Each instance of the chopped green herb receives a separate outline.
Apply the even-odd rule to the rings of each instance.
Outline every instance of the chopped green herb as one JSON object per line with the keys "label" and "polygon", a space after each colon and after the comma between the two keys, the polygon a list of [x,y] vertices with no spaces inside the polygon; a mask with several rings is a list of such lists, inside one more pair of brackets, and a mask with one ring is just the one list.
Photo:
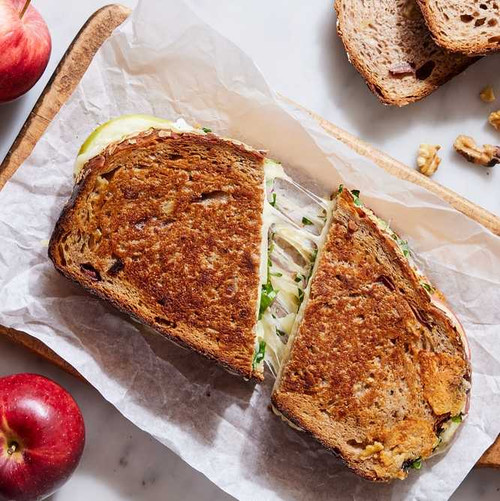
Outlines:
{"label": "chopped green herb", "polygon": [[435,288],[430,285],[430,284],[423,282],[421,282],[422,287],[430,294],[433,294],[435,292]]}
{"label": "chopped green herb", "polygon": [[408,241],[403,240],[398,238],[397,242],[399,246],[405,257],[409,257],[410,253],[409,244],[408,246]]}
{"label": "chopped green herb", "polygon": [[351,190],[351,194],[353,195],[354,199],[354,205],[359,207],[363,206],[363,204],[359,197],[360,193],[360,191],[358,190]]}
{"label": "chopped green herb", "polygon": [[283,337],[287,335],[286,332],[283,331],[277,328],[276,329],[276,333],[279,337]]}
{"label": "chopped green herb", "polygon": [[269,238],[270,244],[269,242],[268,253],[271,254],[273,252],[274,248],[274,233],[272,233]]}
{"label": "chopped green herb", "polygon": [[304,298],[304,290],[300,288],[298,288],[298,298],[300,303],[302,303],[302,302]]}
{"label": "chopped green herb", "polygon": [[272,261],[269,255],[268,254],[267,263],[268,268],[271,268],[272,266]]}
{"label": "chopped green herb", "polygon": [[313,222],[307,218],[305,217],[303,217],[302,220],[302,224],[305,225],[313,225]]}
{"label": "chopped green herb", "polygon": [[213,131],[209,128],[206,128],[204,127],[202,128],[203,132],[208,133],[212,132]]}
{"label": "chopped green herb", "polygon": [[411,463],[410,462],[409,468],[420,470],[422,467],[423,463],[421,458],[418,458]]}
{"label": "chopped green herb", "polygon": [[266,283],[268,284],[262,285],[261,300],[259,310],[259,319],[262,318],[262,315],[275,299],[278,293],[278,291],[273,288],[270,282]]}
{"label": "chopped green herb", "polygon": [[262,340],[262,341],[259,342],[259,346],[257,351],[255,352],[252,364],[252,368],[254,368],[264,360],[266,347],[266,342]]}
{"label": "chopped green herb", "polygon": [[314,263],[316,260],[318,252],[318,251],[317,247],[316,250],[315,248],[311,255],[311,263]]}
{"label": "chopped green herb", "polygon": [[270,272],[269,274],[272,276],[278,277],[282,277],[284,275],[280,272]]}
{"label": "chopped green herb", "polygon": [[455,423],[461,423],[463,419],[462,415],[460,413],[459,415],[451,417],[451,421]]}
{"label": "chopped green herb", "polygon": [[344,186],[343,184],[340,184],[338,190],[338,194],[341,194],[343,192]]}
{"label": "chopped green herb", "polygon": [[270,202],[269,202],[271,206],[276,207],[276,200],[277,196],[276,193],[272,193],[272,198]]}
{"label": "chopped green herb", "polygon": [[297,273],[295,279],[293,280],[297,283],[301,282],[304,278],[301,274]]}

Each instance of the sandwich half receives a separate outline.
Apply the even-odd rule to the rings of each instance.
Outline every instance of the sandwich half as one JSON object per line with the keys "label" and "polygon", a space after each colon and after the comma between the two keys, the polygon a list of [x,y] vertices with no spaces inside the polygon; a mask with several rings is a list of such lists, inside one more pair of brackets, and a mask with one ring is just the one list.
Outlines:
{"label": "sandwich half", "polygon": [[358,474],[375,482],[407,477],[409,468],[420,468],[423,460],[442,449],[449,441],[467,412],[471,373],[467,343],[461,325],[445,304],[442,297],[415,267],[407,246],[389,227],[361,202],[358,192],[340,188],[334,199],[335,205],[329,219],[326,240],[322,246],[287,346],[273,391],[272,402],[275,412],[294,427],[307,432],[343,459]]}
{"label": "sandwich half", "polygon": [[219,137],[207,129],[196,129],[181,121],[174,123],[149,116],[135,115],[112,120],[95,130],[81,148],[77,161],[77,177],[72,196],[59,217],[49,244],[49,255],[57,271],[178,344],[188,347],[216,361],[228,370],[245,378],[263,379],[263,357],[257,341],[257,326],[261,287],[261,263],[263,243],[263,210],[265,199],[264,154],[239,142]]}

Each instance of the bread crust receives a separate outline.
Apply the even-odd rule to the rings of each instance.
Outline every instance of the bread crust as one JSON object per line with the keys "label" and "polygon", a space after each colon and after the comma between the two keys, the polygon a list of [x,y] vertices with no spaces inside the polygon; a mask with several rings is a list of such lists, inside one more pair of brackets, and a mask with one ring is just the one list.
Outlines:
{"label": "bread crust", "polygon": [[[401,78],[397,90],[390,89],[388,84],[389,64],[385,74],[375,72],[372,68],[376,63],[361,53],[349,29],[349,22],[355,22],[348,19],[345,9],[346,0],[336,0],[334,5],[337,15],[337,32],[344,45],[350,62],[363,77],[368,87],[379,99],[382,103],[401,107],[420,100],[429,95],[479,59],[455,54],[446,55],[438,46],[427,50],[429,61],[438,60],[430,76],[421,80],[416,76],[418,72],[418,65],[414,74],[395,76],[389,79],[392,86],[397,84],[397,78]],[[428,32],[423,19],[405,20],[404,15],[401,22],[418,26],[418,31],[424,30],[429,40],[418,40],[422,46],[434,45]],[[422,58],[425,49],[412,48],[401,45],[399,49],[403,52],[417,52],[417,58]],[[397,27],[386,23],[384,28],[395,32]],[[392,63],[416,63],[407,59],[406,61],[392,61]],[[425,64],[425,58],[419,65],[423,68]],[[386,44],[391,45],[392,41],[388,40]],[[356,31],[360,28],[356,25]]]}
{"label": "bread crust", "polygon": [[126,140],[109,145],[103,152],[86,163],[71,196],[57,222],[49,244],[49,256],[57,270],[76,283],[180,345],[188,347],[217,362],[226,369],[247,379],[263,380],[262,370],[253,368],[260,276],[262,212],[264,200],[264,156],[255,150],[211,134],[180,133],[151,129]]}
{"label": "bread crust", "polygon": [[466,350],[459,333],[446,315],[433,305],[419,278],[397,246],[361,208],[357,207],[351,194],[345,189],[338,199],[327,241],[319,256],[318,267],[312,281],[309,299],[305,306],[304,315],[287,358],[284,362],[272,393],[272,405],[288,420],[310,434],[327,448],[337,454],[358,474],[372,481],[388,481],[406,476],[405,465],[414,460],[428,457],[437,444],[439,430],[442,423],[465,407],[471,372]]}
{"label": "bread crust", "polygon": [[[424,17],[426,23],[435,41],[438,45],[451,52],[456,52],[471,56],[481,56],[486,55],[500,51],[500,19],[496,27],[496,34],[486,37],[479,37],[472,31],[470,38],[464,39],[455,37],[442,25],[431,7],[431,3],[440,3],[427,0],[416,0],[418,3]],[[446,8],[446,1],[443,7]],[[492,37],[496,41],[491,41]]]}

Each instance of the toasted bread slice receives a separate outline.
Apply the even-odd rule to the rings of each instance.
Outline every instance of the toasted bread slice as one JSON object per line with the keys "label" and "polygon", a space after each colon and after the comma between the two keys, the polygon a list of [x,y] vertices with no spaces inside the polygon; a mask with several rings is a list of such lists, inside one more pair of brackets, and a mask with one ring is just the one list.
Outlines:
{"label": "toasted bread slice", "polygon": [[299,319],[273,391],[272,400],[274,408],[286,421],[310,434],[328,448],[341,456],[356,473],[371,480],[382,481],[406,477],[409,466],[418,466],[436,450],[447,431],[453,429],[466,411],[470,377],[467,349],[458,325],[433,302],[428,283],[410,266],[403,243],[349,192],[345,188],[338,197],[326,243],[320,252],[308,294],[299,313]]}
{"label": "toasted bread slice", "polygon": [[211,133],[181,133],[151,128],[119,142],[112,143],[83,166],[72,196],[58,220],[49,245],[49,255],[57,269],[64,275],[177,343],[191,348],[223,365],[227,369],[244,377],[262,379],[262,366],[255,368],[254,355],[259,295],[264,185],[264,155],[239,143],[222,139]]}
{"label": "toasted bread slice", "polygon": [[385,104],[403,106],[424,98],[473,63],[475,59],[458,54],[449,53],[435,44],[415,0],[335,0],[335,7],[338,17],[337,28],[351,62],[364,78],[369,88]]}
{"label": "toasted bread slice", "polygon": [[421,9],[428,27],[437,43],[444,48],[450,51],[459,52],[469,55],[482,55],[500,50],[500,3],[496,0],[417,0]]}

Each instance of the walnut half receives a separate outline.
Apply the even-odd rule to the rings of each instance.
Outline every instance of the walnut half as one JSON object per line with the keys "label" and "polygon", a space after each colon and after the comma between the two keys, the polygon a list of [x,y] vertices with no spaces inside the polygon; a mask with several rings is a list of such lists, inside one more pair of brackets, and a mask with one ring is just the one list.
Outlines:
{"label": "walnut half", "polygon": [[493,112],[489,115],[489,122],[495,129],[500,130],[500,110]]}
{"label": "walnut half", "polygon": [[441,147],[438,145],[432,145],[423,143],[419,147],[417,161],[417,165],[420,172],[425,175],[429,177],[433,175],[436,171],[441,161],[441,160],[437,154]]}
{"label": "walnut half", "polygon": [[492,167],[498,163],[500,163],[500,147],[486,144],[481,149],[471,137],[463,135],[459,135],[455,141],[454,146],[455,150],[469,162],[489,167]]}

